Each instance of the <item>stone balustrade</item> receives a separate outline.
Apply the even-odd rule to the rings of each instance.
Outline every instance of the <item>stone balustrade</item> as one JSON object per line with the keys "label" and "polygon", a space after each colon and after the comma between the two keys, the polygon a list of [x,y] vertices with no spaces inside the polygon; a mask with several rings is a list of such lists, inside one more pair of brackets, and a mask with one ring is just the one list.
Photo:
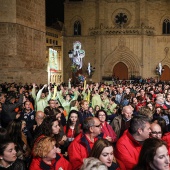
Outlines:
{"label": "stone balustrade", "polygon": [[154,29],[153,27],[145,26],[141,28],[137,27],[128,27],[124,28],[116,27],[112,27],[108,28],[110,27],[98,28],[90,28],[89,31],[89,35],[117,35],[121,34],[128,35],[154,35],[155,33],[154,34]]}

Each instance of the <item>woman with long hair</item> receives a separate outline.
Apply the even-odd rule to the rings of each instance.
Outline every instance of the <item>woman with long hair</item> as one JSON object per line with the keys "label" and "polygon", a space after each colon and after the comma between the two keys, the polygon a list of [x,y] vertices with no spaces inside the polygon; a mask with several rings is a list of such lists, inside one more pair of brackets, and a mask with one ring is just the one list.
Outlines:
{"label": "woman with long hair", "polygon": [[89,155],[89,157],[93,157],[98,159],[105,164],[108,168],[108,170],[121,170],[119,169],[123,170],[125,169],[122,163],[121,168],[119,168],[119,166],[116,162],[114,155],[114,151],[112,143],[105,139],[100,139],[96,141]]}
{"label": "woman with long hair", "polygon": [[80,133],[81,129],[80,130],[79,116],[78,111],[74,110],[71,110],[69,114],[68,119],[66,126],[64,126],[64,131],[67,137],[69,142],[73,141],[76,136]]}
{"label": "woman with long hair", "polygon": [[99,105],[95,105],[94,110],[94,116],[99,109],[100,111],[100,106]]}
{"label": "woman with long hair", "polygon": [[22,125],[22,121],[18,119],[13,119],[15,120],[11,121],[7,129],[7,134],[12,141],[16,144],[17,157],[22,160],[23,160],[27,163],[29,163],[30,155],[31,151],[29,146],[28,143],[26,135],[23,133],[22,128],[23,128]]}
{"label": "woman with long hair", "polygon": [[40,138],[41,136],[45,136],[54,137],[56,140],[56,142],[59,147],[59,152],[63,153],[63,154],[65,153],[68,146],[68,141],[63,129],[64,128],[60,125],[60,121],[56,118],[56,115],[52,116],[47,116],[44,120],[41,126],[41,133],[39,134]]}
{"label": "woman with long hair", "polygon": [[151,101],[146,103],[146,107],[150,109],[154,115],[155,110],[155,106],[154,102]]}
{"label": "woman with long hair", "polygon": [[60,126],[59,121],[56,117],[57,116],[49,116],[45,117],[45,118],[42,123],[41,128],[40,134],[38,136],[44,135],[45,136],[54,137],[54,135],[58,134],[60,130]]}
{"label": "woman with long hair", "polygon": [[94,110],[92,106],[89,106],[88,111],[93,115],[91,116],[95,116],[95,114]]}
{"label": "woman with long hair", "polygon": [[170,169],[169,164],[169,156],[166,142],[165,142],[162,140],[155,138],[149,138],[147,139],[146,139],[142,147],[139,157],[138,162],[137,164],[133,170],[168,170]]}

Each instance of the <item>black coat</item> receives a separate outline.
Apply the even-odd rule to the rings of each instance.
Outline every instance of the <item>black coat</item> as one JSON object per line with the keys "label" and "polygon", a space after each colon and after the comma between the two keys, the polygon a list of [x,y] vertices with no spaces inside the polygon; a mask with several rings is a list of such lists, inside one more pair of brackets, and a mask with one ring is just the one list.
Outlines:
{"label": "black coat", "polygon": [[0,166],[0,170],[26,170],[26,168],[24,162],[21,160],[17,159],[12,165],[7,168],[1,167],[1,164]]}
{"label": "black coat", "polygon": [[10,122],[15,119],[16,119],[16,115],[17,113],[15,112],[15,108],[16,108],[22,105],[23,101],[23,94],[20,94],[18,102],[14,103],[15,104],[11,103],[5,103],[2,105],[1,120],[2,127],[6,128],[8,126],[9,122]]}

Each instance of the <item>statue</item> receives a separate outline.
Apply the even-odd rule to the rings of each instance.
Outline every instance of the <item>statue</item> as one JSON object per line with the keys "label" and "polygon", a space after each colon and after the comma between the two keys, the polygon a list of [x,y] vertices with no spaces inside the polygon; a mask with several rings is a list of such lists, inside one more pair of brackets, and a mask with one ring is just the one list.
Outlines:
{"label": "statue", "polygon": [[89,62],[88,64],[87,70],[88,72],[89,77],[91,74],[91,67]]}
{"label": "statue", "polygon": [[161,76],[162,72],[162,67],[161,63],[159,63],[158,68],[159,75]]}
{"label": "statue", "polygon": [[73,64],[72,62],[72,68],[73,66],[76,67],[76,70],[80,70],[81,69],[83,64],[82,59],[83,59],[85,55],[85,51],[81,49],[81,43],[78,41],[77,41],[73,43],[73,50],[69,52],[69,56],[72,60]]}

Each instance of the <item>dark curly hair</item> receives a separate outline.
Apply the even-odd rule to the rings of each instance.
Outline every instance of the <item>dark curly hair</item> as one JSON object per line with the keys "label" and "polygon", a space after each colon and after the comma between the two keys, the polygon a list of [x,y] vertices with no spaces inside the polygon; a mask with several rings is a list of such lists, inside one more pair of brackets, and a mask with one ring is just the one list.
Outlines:
{"label": "dark curly hair", "polygon": [[58,121],[59,124],[59,122],[57,118],[56,120],[56,116],[48,116],[43,120],[41,128],[42,128],[42,129],[41,133],[43,133],[39,135],[41,135],[44,134],[42,135],[48,136],[50,136],[48,137],[52,136],[52,127],[54,122],[57,121]]}

